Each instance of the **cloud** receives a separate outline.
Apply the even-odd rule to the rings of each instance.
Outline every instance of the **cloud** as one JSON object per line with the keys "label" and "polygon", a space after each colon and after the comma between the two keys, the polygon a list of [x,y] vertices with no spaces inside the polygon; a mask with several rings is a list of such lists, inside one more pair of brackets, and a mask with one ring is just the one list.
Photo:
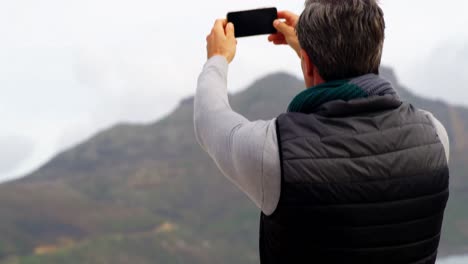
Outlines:
{"label": "cloud", "polygon": [[9,174],[20,167],[21,164],[31,157],[34,149],[34,144],[32,140],[28,138],[20,136],[12,135],[14,136],[0,136],[0,147],[2,151],[0,153],[0,176]]}
{"label": "cloud", "polygon": [[447,41],[441,44],[431,52],[430,56],[414,63],[413,68],[409,71],[412,73],[408,80],[409,87],[417,88],[418,92],[425,96],[437,99],[443,99],[450,102],[468,106],[468,94],[467,90],[468,78],[468,41],[462,41],[456,40]]}
{"label": "cloud", "polygon": [[[251,0],[247,1],[215,0],[186,1],[122,0],[90,0],[72,1],[50,0],[37,1],[29,0],[0,1],[0,73],[0,88],[2,92],[0,99],[0,138],[20,133],[34,141],[36,151],[24,165],[25,170],[36,167],[55,153],[75,144],[100,130],[119,122],[153,122],[175,107],[180,99],[194,93],[198,75],[206,59],[205,48],[205,37],[211,28],[215,18],[223,17],[228,11],[270,6],[301,12],[304,1],[291,2],[276,0]],[[430,86],[430,84],[413,82],[413,65],[425,65],[423,59],[431,53],[440,41],[451,36],[468,39],[464,27],[468,22],[468,17],[463,14],[468,7],[467,0],[446,0],[443,5],[434,0],[382,0],[388,28],[384,59],[385,65],[396,66],[396,71],[404,83],[411,87]],[[256,79],[279,70],[301,76],[299,60],[288,47],[276,47],[266,42],[266,36],[240,39],[236,59],[230,66],[229,79],[229,91],[234,92],[244,88]],[[462,98],[468,93],[460,91],[457,98]]]}

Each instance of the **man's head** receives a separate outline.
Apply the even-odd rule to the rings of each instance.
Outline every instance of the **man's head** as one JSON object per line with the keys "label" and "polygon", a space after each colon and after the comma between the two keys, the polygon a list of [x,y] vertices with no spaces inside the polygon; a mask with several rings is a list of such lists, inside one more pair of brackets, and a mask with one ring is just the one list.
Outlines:
{"label": "man's head", "polygon": [[310,72],[303,75],[318,73],[323,81],[328,81],[351,78],[369,73],[378,73],[382,54],[385,24],[382,11],[375,0],[306,0],[305,9],[301,15],[296,26],[296,30],[303,56],[303,70]]}

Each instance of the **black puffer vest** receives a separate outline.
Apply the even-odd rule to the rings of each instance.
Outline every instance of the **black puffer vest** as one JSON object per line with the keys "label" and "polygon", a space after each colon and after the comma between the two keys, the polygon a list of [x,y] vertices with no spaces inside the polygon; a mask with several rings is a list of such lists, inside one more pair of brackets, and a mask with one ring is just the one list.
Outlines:
{"label": "black puffer vest", "polygon": [[348,101],[333,101],[323,105],[317,112],[312,114],[286,113],[277,118],[277,130],[281,161],[282,179],[280,200],[275,212],[271,216],[261,215],[260,236],[261,264],[296,264],[300,263],[327,264],[434,264],[436,258],[444,212],[448,196],[449,173],[444,149],[430,120],[422,113],[409,104],[400,102],[397,97],[386,95]]}

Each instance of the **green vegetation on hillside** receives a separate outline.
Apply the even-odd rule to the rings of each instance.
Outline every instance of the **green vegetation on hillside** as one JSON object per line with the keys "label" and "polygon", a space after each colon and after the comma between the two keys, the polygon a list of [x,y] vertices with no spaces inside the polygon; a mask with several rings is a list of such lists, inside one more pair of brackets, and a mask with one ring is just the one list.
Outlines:
{"label": "green vegetation on hillside", "polygon": [[[120,125],[100,133],[89,140],[58,155],[36,172],[23,179],[0,186],[0,263],[199,263],[258,263],[258,222],[259,210],[222,175],[207,155],[197,144],[194,136],[192,116],[193,100],[189,98],[183,101],[175,111],[156,123],[145,125]],[[451,159],[452,193],[447,211],[441,247],[441,254],[468,252],[468,212],[465,208],[468,201],[468,139],[464,128],[468,126],[468,110],[443,103],[422,99],[399,87],[400,94],[417,105],[434,113],[447,127],[453,149]],[[276,116],[285,110],[292,97],[303,88],[303,83],[292,76],[280,73],[269,76],[256,82],[248,89],[230,97],[233,108],[251,119],[268,119]],[[396,79],[388,69],[383,69],[383,74],[397,84]]]}

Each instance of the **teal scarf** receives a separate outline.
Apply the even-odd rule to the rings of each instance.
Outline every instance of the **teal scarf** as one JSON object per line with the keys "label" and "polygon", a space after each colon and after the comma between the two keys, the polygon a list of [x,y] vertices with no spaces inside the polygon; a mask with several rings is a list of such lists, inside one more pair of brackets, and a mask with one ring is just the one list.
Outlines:
{"label": "teal scarf", "polygon": [[292,112],[311,113],[316,111],[322,104],[335,100],[341,100],[348,101],[354,99],[367,97],[370,95],[356,84],[350,83],[350,80],[340,80],[336,81],[331,81],[310,88],[303,91],[296,96],[289,105],[288,112]]}

